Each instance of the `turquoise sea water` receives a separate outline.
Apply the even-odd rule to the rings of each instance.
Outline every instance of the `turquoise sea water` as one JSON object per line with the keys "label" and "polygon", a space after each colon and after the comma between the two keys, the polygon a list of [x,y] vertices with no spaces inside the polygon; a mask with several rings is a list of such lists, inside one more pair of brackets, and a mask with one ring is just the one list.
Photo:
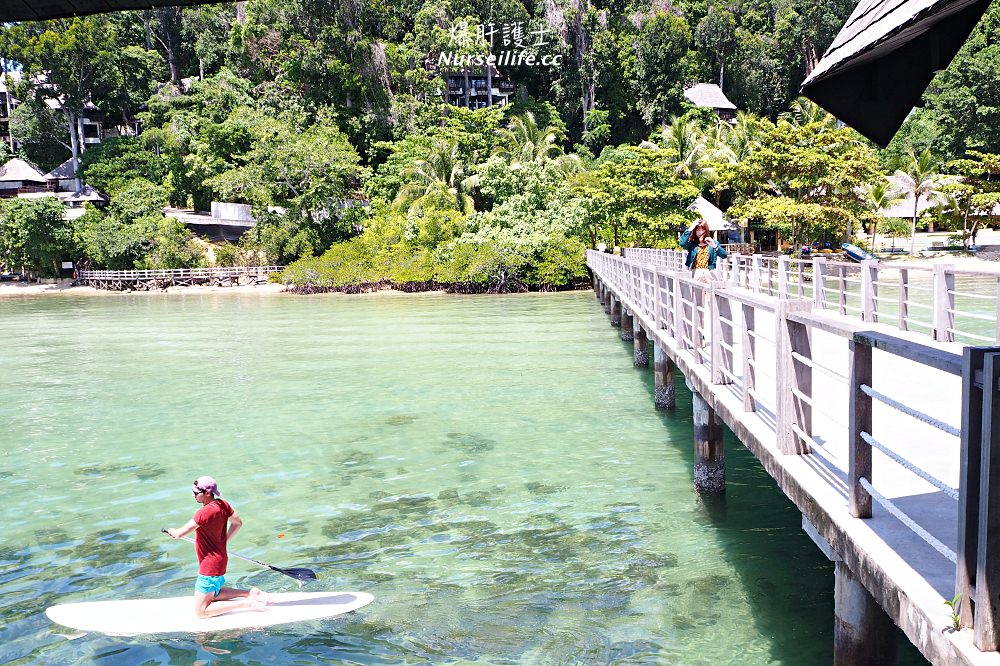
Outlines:
{"label": "turquoise sea water", "polygon": [[[332,663],[641,664],[827,664],[832,662],[832,568],[800,529],[800,515],[746,450],[727,432],[728,491],[724,500],[701,502],[692,490],[690,397],[680,381],[677,411],[659,414],[652,406],[652,372],[631,368],[630,344],[620,342],[590,292],[486,297],[381,294],[367,296],[129,295],[0,299],[0,525],[0,664]],[[216,635],[137,637],[78,636],[47,621],[43,609],[59,602],[190,595],[195,571],[193,546],[161,536],[160,527],[183,525],[197,507],[189,490],[193,478],[213,474],[246,523],[230,550],[276,565],[313,567],[321,578],[303,589],[369,590],[378,600],[358,613],[331,620]],[[231,559],[229,583],[278,591],[296,590],[296,581]],[[907,643],[902,663],[922,663]]]}

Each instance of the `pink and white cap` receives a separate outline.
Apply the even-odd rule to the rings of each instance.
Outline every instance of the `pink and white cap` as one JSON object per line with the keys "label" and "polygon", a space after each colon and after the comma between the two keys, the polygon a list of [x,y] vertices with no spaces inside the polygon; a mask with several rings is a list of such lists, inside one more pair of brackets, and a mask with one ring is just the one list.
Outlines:
{"label": "pink and white cap", "polygon": [[210,476],[202,476],[194,481],[192,489],[210,493],[215,497],[221,496],[220,494],[216,480]]}

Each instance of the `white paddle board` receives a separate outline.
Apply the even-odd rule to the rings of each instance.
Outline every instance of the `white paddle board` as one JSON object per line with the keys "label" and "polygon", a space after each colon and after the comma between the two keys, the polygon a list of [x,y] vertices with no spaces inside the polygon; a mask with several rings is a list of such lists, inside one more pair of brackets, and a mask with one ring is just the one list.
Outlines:
{"label": "white paddle board", "polygon": [[350,612],[366,606],[374,600],[374,596],[364,592],[336,592],[270,593],[272,601],[263,611],[237,610],[214,617],[201,619],[194,615],[194,596],[151,599],[102,601],[59,604],[46,609],[46,615],[55,623],[78,630],[115,635],[130,635],[164,633],[195,633],[257,628],[299,621],[327,618]]}

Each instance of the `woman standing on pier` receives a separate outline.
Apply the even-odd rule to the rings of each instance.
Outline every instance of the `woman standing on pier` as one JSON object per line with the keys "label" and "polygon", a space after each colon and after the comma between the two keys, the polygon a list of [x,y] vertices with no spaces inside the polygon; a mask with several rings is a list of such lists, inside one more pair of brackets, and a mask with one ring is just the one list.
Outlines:
{"label": "woman standing on pier", "polygon": [[[687,250],[685,265],[692,270],[692,274],[695,281],[708,285],[715,281],[715,275],[716,261],[718,257],[727,258],[727,252],[710,234],[708,223],[703,218],[692,224],[682,235],[680,239],[681,246]],[[707,288],[702,291],[702,302],[703,312],[700,318],[702,330],[704,328],[704,312],[708,312],[709,304],[709,292]],[[702,336],[702,347],[706,344]]]}
{"label": "woman standing on pier", "polygon": [[727,258],[727,252],[715,239],[711,237],[707,221],[702,219],[693,223],[682,235],[680,239],[680,245],[688,252],[685,265],[693,271],[693,277],[696,281],[708,284],[715,280],[714,271],[716,267],[716,261],[718,257]]}

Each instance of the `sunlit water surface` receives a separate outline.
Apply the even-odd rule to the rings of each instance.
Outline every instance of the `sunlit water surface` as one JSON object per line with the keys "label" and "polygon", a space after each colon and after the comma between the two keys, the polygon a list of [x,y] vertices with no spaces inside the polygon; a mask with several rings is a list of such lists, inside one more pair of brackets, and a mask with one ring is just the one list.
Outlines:
{"label": "sunlit water surface", "polygon": [[[347,663],[634,664],[831,664],[833,569],[800,529],[800,515],[753,459],[727,431],[728,492],[722,502],[700,503],[692,490],[690,397],[680,381],[677,411],[659,414],[652,408],[652,372],[632,368],[628,345],[620,342],[591,293],[494,297],[406,296],[111,295],[0,300],[0,526],[0,662],[20,664]],[[211,473],[246,522],[230,549],[276,565],[313,567],[321,578],[306,589],[369,590],[377,602],[348,617],[222,635],[116,637],[77,634],[48,622],[43,609],[59,602],[189,595],[195,570],[193,546],[161,536],[160,527],[183,524],[197,507],[189,491],[192,478]],[[278,591],[296,590],[296,581],[232,559],[228,582]],[[921,663],[907,643],[903,663]]]}

